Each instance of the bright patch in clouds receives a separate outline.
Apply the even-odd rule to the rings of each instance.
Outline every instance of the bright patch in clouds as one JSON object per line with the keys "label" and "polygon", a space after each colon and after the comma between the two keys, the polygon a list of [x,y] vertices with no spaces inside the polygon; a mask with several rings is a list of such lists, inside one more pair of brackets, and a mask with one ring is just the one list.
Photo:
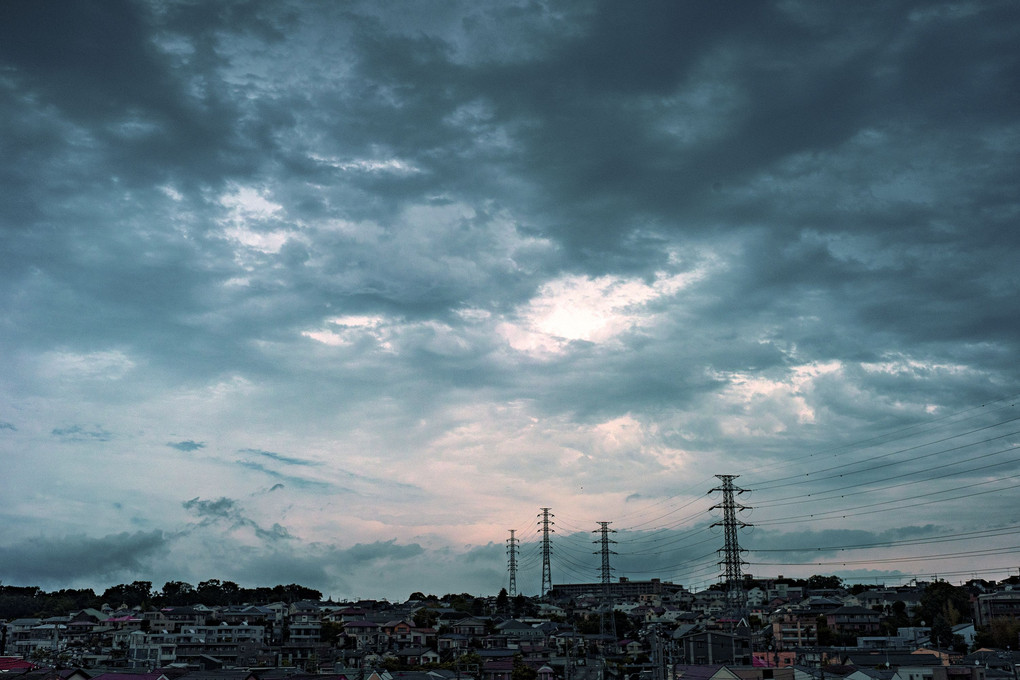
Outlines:
{"label": "bright patch in clouds", "polygon": [[927,362],[905,357],[879,362],[870,362],[862,363],[861,367],[868,372],[895,375],[915,375],[942,374],[946,375],[965,374],[969,371],[968,367],[956,364]]}
{"label": "bright patch in clouds", "polygon": [[71,352],[49,352],[41,358],[41,373],[48,378],[96,379],[107,380],[115,380],[121,378],[135,367],[135,362],[124,353],[118,350],[111,350],[83,354]]}
{"label": "bright patch in clouds", "polygon": [[384,349],[390,346],[387,339],[389,331],[383,327],[385,319],[380,316],[364,316],[353,315],[349,316],[335,317],[326,321],[331,327],[323,330],[303,330],[302,335],[324,344],[332,346],[350,345],[367,337],[375,339]]}
{"label": "bright patch in clouds", "polygon": [[406,174],[413,174],[421,171],[407,162],[397,158],[393,158],[381,160],[371,159],[362,159],[344,160],[334,157],[326,157],[312,154],[312,159],[320,163],[342,170],[352,172]]}
{"label": "bright patch in clouds", "polygon": [[251,249],[270,254],[278,252],[287,240],[295,236],[296,232],[284,229],[259,230],[254,227],[282,218],[284,214],[283,206],[268,199],[266,193],[251,187],[234,186],[232,191],[221,196],[219,200],[220,205],[228,211],[227,217],[221,221],[226,236]]}
{"label": "bright patch in clouds", "polygon": [[720,373],[715,376],[728,382],[728,387],[717,395],[722,402],[735,406],[744,414],[756,414],[754,422],[742,416],[730,424],[734,433],[742,431],[749,435],[766,433],[773,434],[784,431],[792,423],[805,424],[815,422],[816,415],[807,398],[813,389],[814,381],[820,377],[838,374],[844,369],[840,361],[830,361],[793,367],[779,380],[751,373],[742,372]]}
{"label": "bright patch in clouds", "polygon": [[705,269],[671,275],[659,271],[651,284],[639,279],[608,275],[599,277],[567,276],[543,285],[537,296],[518,312],[516,321],[506,321],[499,326],[498,332],[515,350],[539,356],[563,353],[571,342],[577,341],[604,344],[635,328],[653,326],[659,317],[646,309],[649,303],[678,293],[706,275]]}

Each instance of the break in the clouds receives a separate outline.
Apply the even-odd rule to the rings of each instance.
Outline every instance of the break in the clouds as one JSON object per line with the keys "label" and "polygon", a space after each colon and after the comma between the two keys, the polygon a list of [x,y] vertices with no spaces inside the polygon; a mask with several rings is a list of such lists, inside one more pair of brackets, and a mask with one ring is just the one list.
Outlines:
{"label": "break in the clouds", "polygon": [[[718,577],[718,474],[738,475],[749,570],[761,574],[837,571],[850,575],[968,574],[1016,564],[987,522],[1015,507],[1020,283],[1017,279],[1020,9],[1012,2],[888,2],[868,7],[782,0],[739,7],[668,2],[355,2],[333,7],[304,2],[80,2],[58,7],[17,0],[0,5],[0,452],[4,459],[4,561],[19,582],[102,586],[117,578],[302,582],[337,596],[399,596],[406,590],[495,592],[504,584],[507,530],[533,550],[538,507],[553,507],[563,562],[553,564],[554,580],[598,580],[589,533],[603,520],[618,530],[616,574],[706,584]],[[124,544],[118,570],[75,558],[60,573],[29,570],[35,549],[112,550],[102,542]],[[150,538],[173,542],[173,560],[149,560]],[[528,553],[522,591],[537,591],[535,556]],[[837,564],[796,551],[840,546]]]}

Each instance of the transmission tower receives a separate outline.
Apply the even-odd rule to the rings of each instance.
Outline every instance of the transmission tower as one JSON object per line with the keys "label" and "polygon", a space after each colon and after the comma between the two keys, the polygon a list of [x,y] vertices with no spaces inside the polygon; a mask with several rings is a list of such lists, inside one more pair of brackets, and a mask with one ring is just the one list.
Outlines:
{"label": "transmission tower", "polygon": [[725,577],[730,605],[735,608],[742,606],[743,595],[741,571],[744,563],[740,553],[747,552],[739,547],[737,535],[738,530],[752,525],[737,519],[737,513],[751,508],[735,502],[734,496],[748,491],[735,486],[733,482],[737,475],[716,475],[722,482],[721,486],[712,489],[709,493],[721,491],[723,495],[722,502],[714,506],[709,510],[723,509],[723,521],[712,524],[713,527],[721,525],[724,529],[724,547],[719,551],[724,553],[724,559],[718,564],[725,565]]}
{"label": "transmission tower", "polygon": [[[612,570],[609,559],[611,554],[618,554],[608,549],[611,542],[615,545],[616,541],[609,538],[609,534],[617,532],[608,528],[609,522],[598,522],[600,528],[591,532],[601,534],[600,539],[592,543],[601,543],[601,549],[592,554],[601,554],[601,581],[603,589],[603,598],[602,613],[600,617],[600,635],[612,634],[612,639],[616,639],[615,613],[613,613],[612,600],[610,591]],[[609,625],[607,627],[607,616]]]}
{"label": "transmission tower", "polygon": [[519,541],[515,537],[515,529],[510,529],[510,537],[507,541],[508,569],[509,571],[509,583],[508,594],[510,598],[516,597],[517,593],[516,577],[517,573],[517,558]]}
{"label": "transmission tower", "polygon": [[554,529],[550,528],[555,524],[549,518],[555,516],[550,513],[550,508],[545,507],[541,508],[542,512],[539,516],[542,520],[538,523],[541,528],[542,538],[542,581],[541,592],[544,597],[552,590],[551,566],[550,561],[552,549],[550,538],[550,533],[554,533]]}

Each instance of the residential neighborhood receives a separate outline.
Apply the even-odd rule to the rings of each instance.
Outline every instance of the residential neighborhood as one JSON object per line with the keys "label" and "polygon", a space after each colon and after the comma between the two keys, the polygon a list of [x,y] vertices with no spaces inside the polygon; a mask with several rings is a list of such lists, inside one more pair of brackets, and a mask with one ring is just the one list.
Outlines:
{"label": "residential neighborhood", "polygon": [[[544,597],[509,596],[505,589],[495,596],[413,594],[401,603],[378,600],[339,602],[308,597],[319,593],[298,587],[260,593],[284,597],[266,602],[224,602],[240,594],[229,582],[205,582],[197,589],[170,582],[160,592],[141,581],[106,592],[125,599],[48,615],[11,617],[0,622],[0,676],[32,680],[262,680],[310,676],[340,680],[816,680],[839,678],[854,680],[1016,680],[1020,656],[1020,584],[1017,576],[998,583],[976,580],[957,586],[938,580],[898,586],[846,586],[836,577],[745,579],[738,589],[720,585],[697,592],[663,580],[555,585]],[[27,602],[12,596],[22,589],[0,586],[0,602]],[[35,592],[35,599],[52,609],[52,599]]]}

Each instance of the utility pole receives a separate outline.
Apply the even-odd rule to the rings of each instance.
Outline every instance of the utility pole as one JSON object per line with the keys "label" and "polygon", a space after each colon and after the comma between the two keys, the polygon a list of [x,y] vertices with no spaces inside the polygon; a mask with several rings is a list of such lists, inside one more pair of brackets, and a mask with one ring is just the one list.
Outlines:
{"label": "utility pole", "polygon": [[510,598],[515,598],[517,594],[516,576],[517,574],[517,558],[519,541],[515,537],[515,529],[509,529],[510,537],[507,541],[508,569],[509,571],[509,583],[508,594]]}
{"label": "utility pole", "polygon": [[550,561],[552,549],[550,538],[550,533],[554,533],[554,529],[550,528],[555,524],[549,518],[555,516],[550,513],[550,508],[543,506],[542,513],[538,516],[542,518],[538,524],[541,528],[542,538],[542,580],[541,593],[543,597],[548,595],[552,588],[551,566]]}
{"label": "utility pole", "polygon": [[[601,538],[593,543],[601,543],[601,549],[592,554],[601,554],[601,579],[603,590],[603,599],[602,614],[600,618],[600,635],[611,634],[615,642],[617,635],[615,623],[615,614],[612,607],[611,588],[611,571],[609,555],[617,554],[609,549],[610,543],[616,544],[615,540],[609,539],[609,533],[617,533],[608,528],[609,522],[598,522],[600,528],[591,532],[601,534]],[[607,629],[606,620],[608,615],[609,625]]]}
{"label": "utility pole", "polygon": [[733,482],[737,475],[716,475],[722,482],[721,486],[712,489],[709,493],[721,491],[723,495],[722,502],[714,506],[710,510],[723,509],[723,520],[710,525],[724,527],[724,547],[718,552],[723,552],[724,558],[719,564],[725,565],[725,578],[727,583],[729,604],[734,609],[743,609],[743,595],[741,569],[744,563],[741,557],[742,550],[739,546],[737,536],[738,530],[752,525],[737,519],[737,513],[751,508],[735,502],[734,496],[748,491],[735,486]]}
{"label": "utility pole", "polygon": [[564,680],[571,680],[572,670],[571,666],[572,662],[571,655],[571,647],[573,643],[572,638],[565,646]]}

